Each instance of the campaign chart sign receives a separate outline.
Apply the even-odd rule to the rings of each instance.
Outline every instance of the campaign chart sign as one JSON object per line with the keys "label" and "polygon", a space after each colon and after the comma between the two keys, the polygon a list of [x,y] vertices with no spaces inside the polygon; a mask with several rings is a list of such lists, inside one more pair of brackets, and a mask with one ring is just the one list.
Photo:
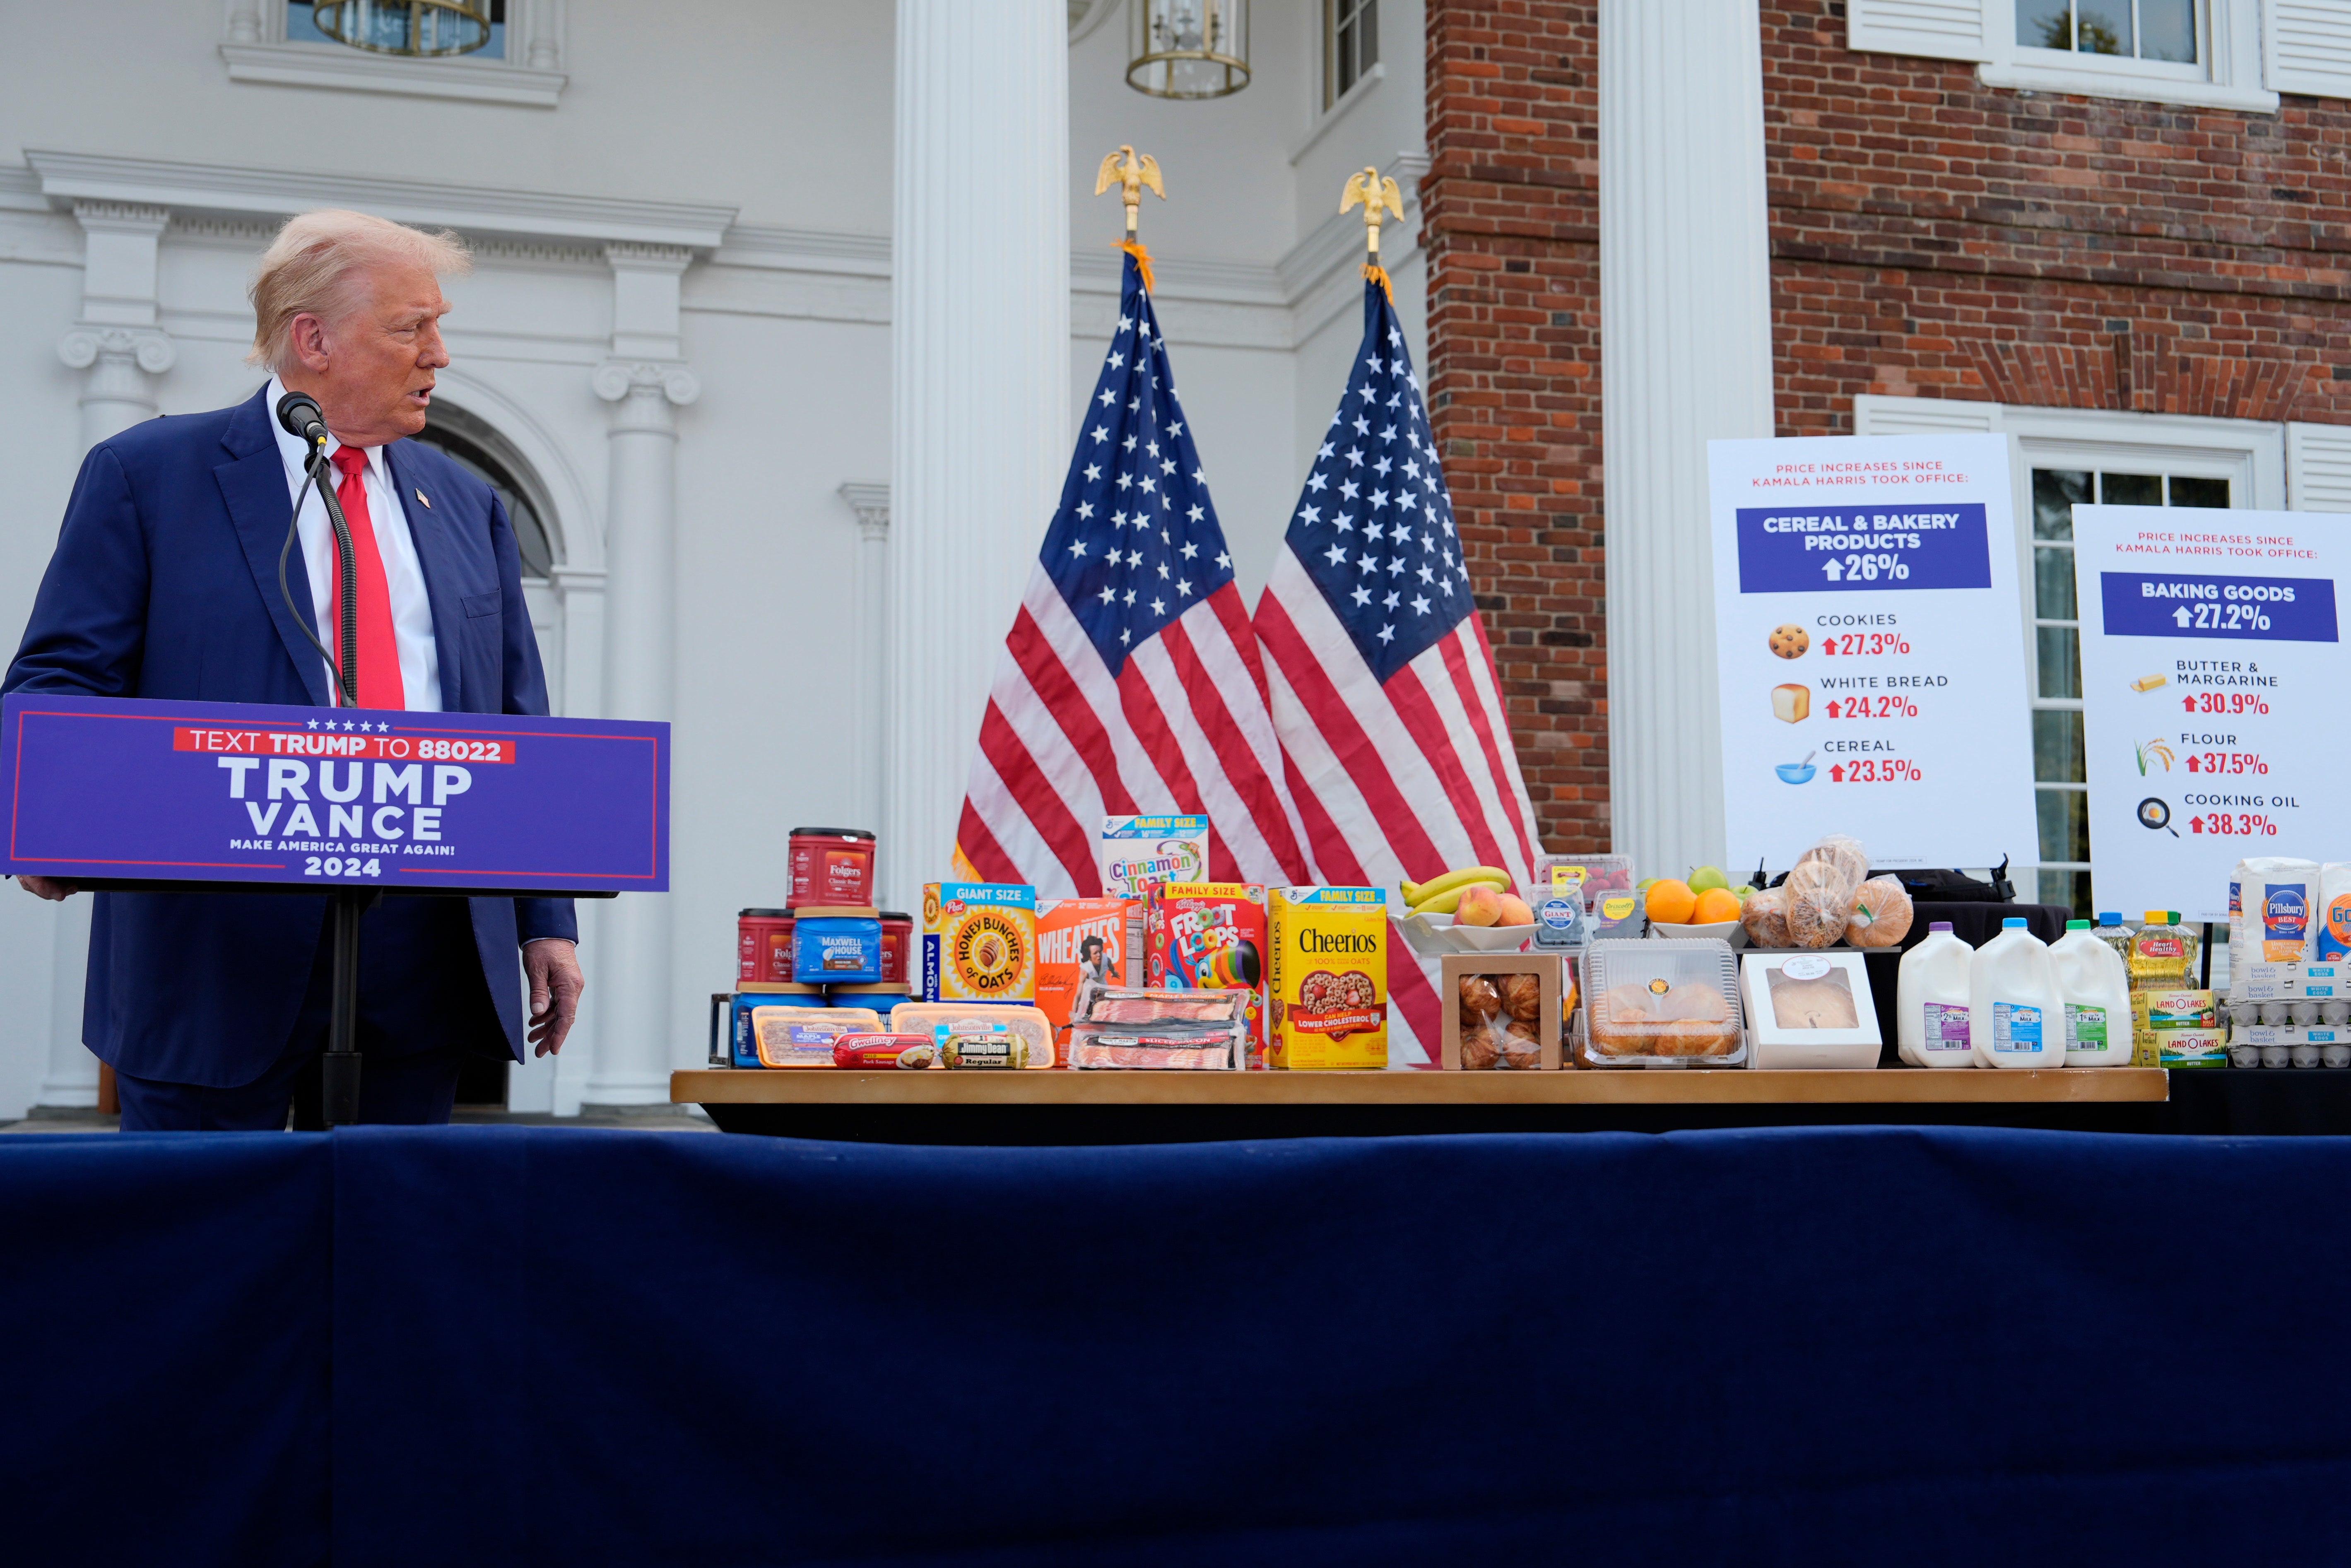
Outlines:
{"label": "campaign chart sign", "polygon": [[1716,627],[1728,864],[1783,869],[1821,834],[1842,831],[1861,839],[1876,866],[1974,866],[2037,860],[2029,706],[2007,443],[1996,435],[1858,437],[1709,442]]}
{"label": "campaign chart sign", "polygon": [[6,791],[5,873],[95,880],[230,882],[544,892],[664,891],[667,886],[668,725],[510,716],[120,700],[17,693],[0,702],[0,763]]}
{"label": "campaign chart sign", "polygon": [[2338,612],[2337,581],[2351,562],[2344,519],[2310,514],[2126,507],[2075,507],[2074,523],[2094,893],[2101,909],[2179,909],[2188,921],[2225,921],[2228,877],[2240,858],[2281,854],[2327,860],[2344,852],[2346,765],[2351,759],[2341,708],[2351,677]]}

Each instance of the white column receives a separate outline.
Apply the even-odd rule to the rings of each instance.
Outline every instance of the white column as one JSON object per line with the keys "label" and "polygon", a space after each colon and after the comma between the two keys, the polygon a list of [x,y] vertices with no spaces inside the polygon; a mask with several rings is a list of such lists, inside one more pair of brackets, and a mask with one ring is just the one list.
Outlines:
{"label": "white column", "polygon": [[1610,770],[1614,845],[1647,874],[1676,875],[1695,863],[1719,863],[1724,849],[1707,460],[1708,440],[1773,434],[1768,236],[1758,0],[1602,0],[1599,16],[1600,216]]}
{"label": "white column", "polygon": [[[157,326],[158,246],[170,215],[164,208],[83,200],[74,209],[84,235],[85,269],[80,317],[57,344],[62,362],[85,372],[80,402],[83,450],[158,413],[155,382],[176,360],[173,340]],[[54,1106],[92,1106],[98,1103],[98,1061],[81,1043],[84,990],[93,900],[78,894],[55,907],[47,1061],[36,1103]]]}
{"label": "white column", "polygon": [[[615,405],[609,434],[609,492],[606,510],[602,697],[605,716],[645,720],[673,718],[675,645],[675,425],[673,409],[695,401],[699,384],[679,357],[679,279],[692,255],[683,247],[615,245],[606,247],[614,279],[612,355],[592,375],[595,392]],[[666,1102],[673,1059],[671,902],[667,894],[625,894],[601,909],[596,921],[598,940],[583,959],[597,1005],[593,1055],[582,1098],[596,1103],[642,1104]]]}
{"label": "white column", "polygon": [[888,486],[850,482],[840,486],[839,493],[855,513],[859,534],[852,582],[852,632],[859,653],[853,692],[854,721],[852,780],[859,818],[852,825],[866,826],[883,821],[882,781],[886,760],[888,671],[891,661],[887,585],[890,497]]}
{"label": "white column", "polygon": [[884,815],[879,847],[883,902],[908,909],[920,884],[946,873],[985,697],[1069,462],[1071,431],[1069,269],[1068,8],[1063,0],[977,5],[967,0],[898,0],[896,26],[893,330],[892,533],[886,571],[893,616]]}

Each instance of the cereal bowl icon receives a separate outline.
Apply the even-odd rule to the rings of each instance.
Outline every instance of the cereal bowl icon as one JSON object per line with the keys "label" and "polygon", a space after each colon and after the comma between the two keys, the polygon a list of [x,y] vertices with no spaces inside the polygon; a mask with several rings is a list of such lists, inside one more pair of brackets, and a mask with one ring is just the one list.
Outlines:
{"label": "cereal bowl icon", "polygon": [[1768,643],[1771,652],[1782,659],[1792,660],[1804,656],[1809,648],[1809,634],[1801,627],[1792,623],[1783,623],[1773,630],[1769,636]]}

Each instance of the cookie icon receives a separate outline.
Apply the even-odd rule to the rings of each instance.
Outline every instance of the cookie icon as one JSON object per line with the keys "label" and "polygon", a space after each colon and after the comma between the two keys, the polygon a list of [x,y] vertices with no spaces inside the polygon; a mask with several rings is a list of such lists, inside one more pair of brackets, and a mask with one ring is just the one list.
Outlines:
{"label": "cookie icon", "polygon": [[1794,623],[1785,623],[1777,627],[1771,632],[1768,643],[1771,652],[1781,658],[1790,660],[1800,658],[1808,651],[1810,642],[1808,634],[1803,629]]}

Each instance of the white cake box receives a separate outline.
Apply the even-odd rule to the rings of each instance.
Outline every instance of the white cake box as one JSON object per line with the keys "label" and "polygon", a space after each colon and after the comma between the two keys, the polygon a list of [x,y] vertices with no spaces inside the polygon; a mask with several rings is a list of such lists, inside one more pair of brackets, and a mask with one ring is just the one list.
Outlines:
{"label": "white cake box", "polygon": [[1858,1070],[1876,1068],[1883,1042],[1862,952],[1749,951],[1741,960],[1741,989],[1749,1028],[1750,1067],[1767,1070]]}

